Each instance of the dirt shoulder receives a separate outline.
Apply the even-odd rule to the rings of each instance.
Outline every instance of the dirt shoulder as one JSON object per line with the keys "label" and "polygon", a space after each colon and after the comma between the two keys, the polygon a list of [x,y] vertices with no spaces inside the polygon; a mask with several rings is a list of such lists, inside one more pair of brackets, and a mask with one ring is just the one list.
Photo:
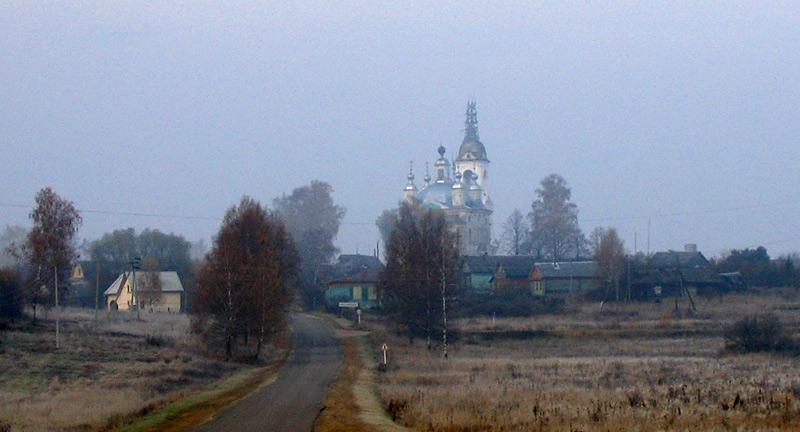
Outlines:
{"label": "dirt shoulder", "polygon": [[331,316],[325,316],[330,320],[336,323],[339,328],[337,332],[341,340],[344,359],[336,378],[332,383],[323,403],[324,407],[314,427],[315,432],[351,431],[355,432],[368,431],[405,432],[409,430],[393,422],[383,408],[376,395],[374,375],[378,364],[375,352],[370,348],[369,331],[355,329],[350,321]]}

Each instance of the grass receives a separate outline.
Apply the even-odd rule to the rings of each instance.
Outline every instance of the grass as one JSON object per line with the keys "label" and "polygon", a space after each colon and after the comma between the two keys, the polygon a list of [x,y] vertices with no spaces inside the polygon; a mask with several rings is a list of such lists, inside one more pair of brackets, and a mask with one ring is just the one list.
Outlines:
{"label": "grass", "polygon": [[765,354],[725,355],[724,329],[743,316],[772,311],[795,333],[800,326],[796,297],[786,294],[779,296],[732,296],[697,299],[698,312],[690,312],[685,304],[679,304],[677,311],[673,302],[604,306],[572,303],[569,313],[520,319],[462,319],[456,324],[463,338],[451,347],[448,360],[441,357],[439,350],[428,351],[421,342],[410,346],[407,339],[381,325],[373,325],[373,347],[386,340],[391,349],[391,360],[386,372],[376,374],[378,396],[385,410],[400,424],[418,431],[664,431],[717,431],[738,430],[789,431],[800,430],[800,357]]}
{"label": "grass", "polygon": [[377,360],[370,355],[369,343],[365,331],[353,330],[354,324],[350,321],[325,314],[326,318],[334,322],[340,329],[338,333],[343,348],[344,359],[336,378],[331,384],[323,404],[324,407],[314,426],[314,432],[342,432],[377,431],[404,432],[408,430],[394,423],[384,410],[375,393],[375,383],[373,372]]}
{"label": "grass", "polygon": [[363,367],[355,336],[350,336],[341,339],[344,356],[343,362],[335,379],[331,384],[323,404],[323,409],[314,426],[315,432],[345,432],[349,431],[358,432],[373,431],[361,419],[359,405],[354,394],[359,375]]}
{"label": "grass", "polygon": [[[139,321],[126,314],[102,315],[97,328],[93,326],[93,311],[67,309],[62,316],[61,348],[55,349],[53,323],[45,318],[34,327],[27,321],[17,322],[0,334],[0,431],[5,424],[14,431],[69,430],[111,430],[117,427],[130,425],[133,420],[145,417],[155,420],[157,412],[162,422],[196,402],[222,400],[239,397],[239,390],[248,391],[255,382],[262,382],[269,370],[207,357],[188,330],[188,317],[184,315],[143,313]],[[193,395],[228,377],[234,377],[209,394]],[[272,352],[274,361],[279,360],[286,347]]]}
{"label": "grass", "polygon": [[240,399],[274,380],[277,375],[277,365],[268,367],[244,370],[223,381],[212,389],[181,398],[139,418],[129,419],[130,423],[120,427],[112,427],[116,432],[135,432],[158,431],[166,432],[181,431],[205,421],[220,409]]}

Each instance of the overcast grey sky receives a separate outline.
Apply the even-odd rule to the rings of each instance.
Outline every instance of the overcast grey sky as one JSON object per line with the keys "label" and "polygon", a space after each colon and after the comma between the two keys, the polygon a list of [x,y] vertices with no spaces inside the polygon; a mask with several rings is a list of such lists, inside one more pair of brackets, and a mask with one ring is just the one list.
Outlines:
{"label": "overcast grey sky", "polygon": [[113,229],[151,227],[195,240],[215,235],[222,213],[246,194],[265,203],[317,178],[335,187],[335,201],[349,210],[337,242],[343,253],[371,252],[378,237],[373,220],[400,199],[410,159],[415,161],[419,187],[424,161],[433,161],[440,143],[452,154],[460,145],[467,98],[476,97],[481,138],[489,153],[495,233],[514,207],[527,212],[541,178],[558,172],[569,182],[585,233],[597,226],[616,226],[629,250],[645,250],[649,219],[652,250],[678,249],[691,242],[712,257],[726,249],[766,245],[772,256],[800,250],[800,74],[800,2],[550,2],[446,2],[306,1],[302,2],[26,1],[0,1],[0,224],[28,224],[27,209],[8,204],[32,205],[35,192],[48,185],[83,210],[193,216],[210,219],[157,218],[86,212],[80,236],[92,240]]}

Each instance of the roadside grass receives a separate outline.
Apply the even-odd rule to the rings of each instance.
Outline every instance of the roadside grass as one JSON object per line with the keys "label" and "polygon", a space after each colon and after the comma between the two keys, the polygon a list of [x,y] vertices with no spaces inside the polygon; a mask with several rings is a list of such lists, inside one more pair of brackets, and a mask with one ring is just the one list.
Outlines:
{"label": "roadside grass", "polygon": [[744,316],[754,313],[774,312],[796,335],[799,321],[796,296],[731,296],[697,299],[698,312],[688,312],[683,302],[676,312],[674,303],[618,305],[572,304],[570,313],[518,319],[461,319],[457,324],[463,338],[451,346],[449,359],[442,358],[438,348],[429,352],[422,340],[414,344],[381,323],[373,325],[371,346],[385,342],[390,346],[390,365],[385,372],[375,374],[381,405],[396,422],[417,431],[620,431],[716,431],[739,430],[800,431],[800,357],[768,354],[725,355],[722,329]]}
{"label": "roadside grass", "polygon": [[119,432],[135,432],[158,431],[168,432],[181,431],[201,423],[212,417],[217,411],[246,396],[261,387],[270,383],[277,377],[279,364],[266,367],[241,371],[220,383],[210,390],[202,391],[187,397],[180,397],[175,401],[164,405],[141,417],[121,421],[125,425],[119,425],[120,420],[114,421],[99,430],[113,430]]}
{"label": "roadside grass", "polygon": [[358,377],[364,366],[357,345],[356,336],[341,337],[341,341],[344,357],[343,361],[335,380],[331,383],[323,404],[323,408],[314,426],[314,432],[366,432],[374,430],[361,421],[360,408],[355,396],[355,388],[358,384]]}
{"label": "roadside grass", "polygon": [[[19,321],[0,333],[0,427],[4,425],[15,431],[70,430],[110,430],[119,425],[128,425],[131,420],[150,414],[171,403],[180,403],[180,398],[196,393],[228,377],[237,377],[230,385],[234,386],[239,378],[256,377],[262,368],[210,358],[204,353],[188,331],[189,321],[186,315],[142,313],[140,321],[127,314],[101,314],[97,329],[93,325],[93,311],[67,308],[62,315],[61,348],[54,348],[54,324],[45,317],[34,326],[28,321]],[[221,387],[218,396],[223,397],[228,387]],[[277,359],[286,348],[273,353]]]}
{"label": "roadside grass", "polygon": [[[370,353],[368,333],[364,331],[367,327],[358,327],[350,320],[329,313],[318,313],[317,315],[330,320],[339,327],[337,333],[342,345],[344,358],[337,376],[331,384],[323,404],[324,407],[314,426],[314,432],[364,431],[405,432],[409,430],[391,421],[376,395],[374,372],[378,364],[378,359]],[[365,321],[373,319],[371,316],[365,315]]]}

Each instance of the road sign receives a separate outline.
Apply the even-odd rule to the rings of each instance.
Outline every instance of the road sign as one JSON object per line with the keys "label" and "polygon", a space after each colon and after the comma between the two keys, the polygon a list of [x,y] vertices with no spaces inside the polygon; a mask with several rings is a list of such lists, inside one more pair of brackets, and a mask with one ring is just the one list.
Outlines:
{"label": "road sign", "polygon": [[357,308],[359,305],[359,303],[357,302],[339,302],[339,307],[346,308]]}

